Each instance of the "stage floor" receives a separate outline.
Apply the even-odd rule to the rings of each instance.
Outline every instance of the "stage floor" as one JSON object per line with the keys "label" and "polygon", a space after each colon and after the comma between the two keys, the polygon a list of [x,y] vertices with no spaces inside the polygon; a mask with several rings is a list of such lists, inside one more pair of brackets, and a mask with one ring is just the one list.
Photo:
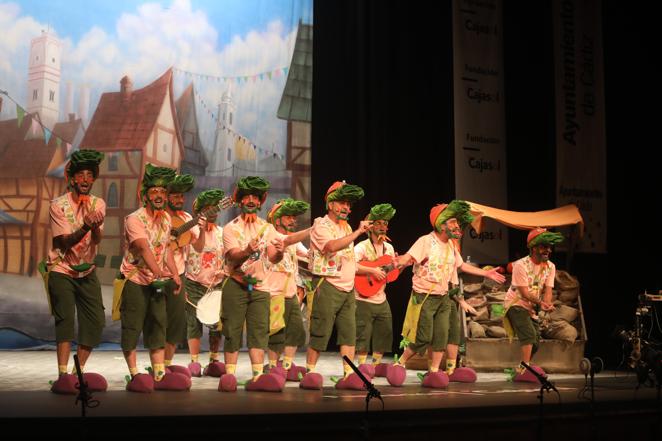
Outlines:
{"label": "stage floor", "polygon": [[[415,371],[409,371],[404,387],[391,387],[383,377],[372,380],[384,401],[384,413],[380,401],[373,399],[366,414],[364,391],[337,391],[329,376],[342,374],[338,353],[323,353],[317,369],[325,378],[324,390],[320,391],[301,390],[296,382],[288,382],[283,393],[247,392],[241,385],[236,393],[217,392],[218,378],[193,378],[193,386],[189,392],[154,392],[150,394],[138,394],[125,391],[126,365],[120,351],[100,351],[93,353],[86,370],[103,374],[109,382],[108,392],[92,394],[99,406],[87,409],[85,420],[80,419],[81,409],[74,396],[57,395],[50,392],[49,380],[55,379],[55,351],[0,351],[0,425],[18,431],[7,439],[46,439],[55,430],[66,430],[76,439],[160,439],[169,435],[214,436],[223,427],[222,432],[247,439],[290,439],[291,434],[305,436],[314,435],[316,439],[412,439],[409,435],[417,434],[417,440],[437,438],[439,431],[460,436],[468,429],[473,435],[489,435],[490,440],[503,439],[537,439],[581,439],[595,435],[602,439],[622,432],[624,436],[641,433],[637,439],[659,440],[661,408],[655,387],[638,387],[634,373],[604,372],[595,377],[595,399],[592,406],[583,375],[555,374],[548,376],[560,393],[543,393],[544,407],[539,406],[539,385],[507,382],[503,373],[478,373],[478,382],[471,384],[451,383],[445,390],[434,390],[421,387]],[[237,375],[239,382],[250,377],[248,354],[241,352]],[[148,353],[141,350],[138,355],[139,366],[148,366]],[[175,363],[188,363],[187,354],[176,354]],[[305,364],[303,353],[298,353],[294,363]],[[545,435],[540,432],[544,420]]]}

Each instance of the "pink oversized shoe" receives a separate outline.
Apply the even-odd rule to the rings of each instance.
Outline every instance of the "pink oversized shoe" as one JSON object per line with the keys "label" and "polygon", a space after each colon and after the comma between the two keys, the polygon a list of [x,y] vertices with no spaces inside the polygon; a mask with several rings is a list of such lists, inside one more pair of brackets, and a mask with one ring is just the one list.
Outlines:
{"label": "pink oversized shoe", "polygon": [[188,368],[190,372],[192,377],[201,377],[202,375],[202,368],[200,363],[198,362],[193,362],[189,363]]}
{"label": "pink oversized shoe", "polygon": [[285,377],[277,374],[276,373],[272,373],[274,368],[272,368],[272,372],[260,375],[256,380],[252,380],[247,383],[245,387],[247,391],[281,392],[285,384]]}
{"label": "pink oversized shoe", "polygon": [[97,373],[83,373],[83,380],[87,385],[88,390],[91,392],[104,392],[107,390],[108,386],[107,380],[101,375]]}
{"label": "pink oversized shoe", "polygon": [[288,372],[283,368],[281,366],[277,366],[269,369],[268,373],[271,374],[277,375],[282,377],[285,379],[287,379]]}
{"label": "pink oversized shoe", "polygon": [[391,365],[387,363],[379,363],[374,367],[375,373],[375,377],[387,377],[388,367]]}
{"label": "pink oversized shoe", "polygon": [[467,367],[457,367],[454,371],[449,377],[449,382],[473,383],[477,381],[477,376],[476,372],[472,369]]}
{"label": "pink oversized shoe", "polygon": [[186,376],[189,378],[193,377],[192,376],[192,372],[191,371],[188,367],[179,365],[171,365],[167,367],[166,366],[166,371],[168,371],[171,373],[178,373]]}
{"label": "pink oversized shoe", "polygon": [[235,375],[225,373],[227,374],[222,375],[219,382],[218,391],[221,392],[235,392],[237,389],[237,381]]}
{"label": "pink oversized shoe", "polygon": [[406,378],[406,371],[405,367],[397,364],[393,364],[387,366],[387,372],[386,376],[387,380],[391,386],[399,387],[403,385]]}
{"label": "pink oversized shoe", "polygon": [[[524,370],[524,371],[516,374],[513,379],[514,382],[526,382],[531,383],[540,384],[538,378],[532,373],[528,370]],[[542,368],[538,366],[530,365],[532,369],[540,374],[541,376],[546,377],[546,373]]]}
{"label": "pink oversized shoe", "polygon": [[287,372],[287,376],[286,380],[289,381],[299,382],[305,376],[306,372],[306,368],[302,366],[298,366],[293,363],[289,370]]}
{"label": "pink oversized shoe", "polygon": [[365,376],[369,379],[371,379],[375,377],[375,367],[371,364],[365,363],[360,365],[359,366],[359,371]]}
{"label": "pink oversized shoe", "polygon": [[178,373],[166,373],[160,381],[154,381],[154,390],[173,391],[188,391],[191,386],[191,379],[185,375]]}
{"label": "pink oversized shoe", "polygon": [[422,380],[422,386],[427,388],[431,388],[438,389],[447,387],[449,383],[449,379],[448,375],[444,372],[439,371],[437,372],[429,372],[425,374]]}
{"label": "pink oversized shoe", "polygon": [[70,374],[60,374],[57,380],[53,382],[51,388],[51,392],[58,394],[74,395],[78,393],[77,384],[78,386],[78,380],[76,375]]}
{"label": "pink oversized shoe", "polygon": [[361,378],[355,373],[351,373],[350,375],[339,380],[335,385],[336,389],[347,390],[366,390],[365,385]]}
{"label": "pink oversized shoe", "polygon": [[219,361],[213,361],[208,364],[203,371],[203,375],[206,376],[216,377],[219,378],[226,373],[225,364]]}
{"label": "pink oversized shoe", "polygon": [[131,392],[146,393],[151,393],[154,389],[154,381],[152,376],[148,374],[137,374],[126,384],[126,390]]}
{"label": "pink oversized shoe", "polygon": [[313,372],[307,372],[303,377],[300,382],[300,388],[310,390],[322,390],[323,386],[323,377],[319,373]]}

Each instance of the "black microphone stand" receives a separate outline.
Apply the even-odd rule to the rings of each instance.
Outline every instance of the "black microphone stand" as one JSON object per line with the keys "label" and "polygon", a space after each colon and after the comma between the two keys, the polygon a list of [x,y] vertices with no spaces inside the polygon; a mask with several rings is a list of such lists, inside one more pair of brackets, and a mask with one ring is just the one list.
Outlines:
{"label": "black microphone stand", "polygon": [[86,408],[93,408],[99,406],[99,401],[92,399],[92,396],[88,389],[87,381],[85,383],[77,353],[73,357],[77,373],[79,394],[78,394],[75,402],[76,406],[80,400],[81,404],[81,417],[84,419],[86,416]]}
{"label": "black microphone stand", "polygon": [[542,441],[543,427],[543,406],[544,392],[549,392],[553,389],[558,395],[560,401],[560,394],[554,385],[547,378],[536,371],[529,365],[525,362],[521,362],[521,366],[522,366],[530,372],[537,378],[541,385],[539,393],[537,397],[539,400],[539,416],[538,431],[538,435],[537,439]]}
{"label": "black microphone stand", "polygon": [[363,374],[353,363],[347,356],[343,356],[344,361],[346,362],[359,377],[362,381],[367,391],[366,400],[366,414],[369,409],[369,403],[372,398],[376,398],[380,400],[382,405],[382,410],[384,410],[384,402],[379,391]]}

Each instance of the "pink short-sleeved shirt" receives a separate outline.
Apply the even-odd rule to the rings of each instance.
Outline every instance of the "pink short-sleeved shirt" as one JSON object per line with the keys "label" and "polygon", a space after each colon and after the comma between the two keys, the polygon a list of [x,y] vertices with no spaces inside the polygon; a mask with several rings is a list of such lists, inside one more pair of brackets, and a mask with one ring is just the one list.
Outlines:
{"label": "pink short-sleeved shirt", "polygon": [[[264,261],[261,257],[267,253],[267,246],[274,237],[276,232],[273,226],[262,219],[258,217],[255,222],[247,223],[239,216],[227,223],[223,230],[223,245],[226,258],[226,273],[233,276],[235,279],[242,280],[244,275],[249,274],[259,281],[254,287],[255,290],[266,291],[268,287],[265,285],[266,271]],[[251,256],[238,268],[232,268],[228,266],[232,264],[229,260],[227,254],[232,250],[236,249],[241,250],[245,249],[249,242],[255,237],[259,237],[258,251]]]}
{"label": "pink short-sleeved shirt", "polygon": [[[372,261],[384,255],[394,256],[395,254],[393,246],[389,243],[383,241],[383,246],[375,247],[371,241],[371,239],[367,239],[355,245],[354,250],[357,263],[364,260]],[[380,304],[386,301],[385,289],[386,285],[383,285],[378,293],[370,297],[363,297],[357,291],[355,296],[357,300],[376,304]]]}
{"label": "pink short-sleeved shirt", "polygon": [[[186,262],[189,246],[177,247],[173,252],[173,257],[175,265],[177,269],[178,275],[184,274],[186,269]],[[183,221],[184,223],[192,220],[192,216],[188,213],[184,211],[177,211],[175,215]],[[199,228],[197,225],[188,230],[191,234],[191,242],[197,240],[199,233]],[[166,270],[165,276],[172,276],[169,270]],[[171,213],[171,222],[174,216]]]}
{"label": "pink short-sleeved shirt", "polygon": [[[268,291],[274,296],[283,294],[287,298],[293,298],[297,293],[297,285],[296,276],[298,273],[297,244],[293,244],[285,248],[282,260],[276,264],[265,262],[267,269],[267,279],[265,283]],[[276,231],[277,236],[284,240],[287,236]]]}
{"label": "pink short-sleeved shirt", "polygon": [[540,300],[545,287],[554,287],[555,273],[555,266],[550,260],[543,264],[535,265],[529,256],[528,256],[516,261],[513,265],[512,279],[511,286],[505,297],[504,304],[507,308],[513,306],[519,306],[527,310],[531,315],[535,315],[534,304],[529,301],[522,298],[515,287],[527,287],[530,293],[536,294]]}
{"label": "pink short-sleeved shirt", "polygon": [[419,293],[434,295],[445,295],[448,291],[448,283],[459,284],[457,269],[464,263],[460,253],[451,240],[444,242],[439,239],[434,231],[430,234],[420,237],[407,253],[415,260],[412,280],[413,290]]}
{"label": "pink short-sleeved shirt", "polygon": [[125,219],[124,229],[127,246],[120,269],[122,274],[134,283],[145,286],[154,281],[154,275],[145,265],[140,257],[134,256],[131,252],[131,244],[138,239],[146,239],[159,267],[164,274],[167,270],[166,261],[166,254],[168,250],[169,237],[171,228],[171,223],[169,214],[165,211],[157,218],[151,217],[145,208],[143,207],[128,215]]}
{"label": "pink short-sleeved shirt", "polygon": [[[53,237],[72,234],[83,226],[84,216],[93,211],[100,212],[105,218],[106,204],[102,199],[91,195],[88,203],[75,203],[71,193],[67,193],[51,201],[49,209],[50,225]],[[70,266],[85,263],[93,263],[97,253],[97,245],[92,242],[92,232],[88,231],[80,241],[69,249],[65,251],[58,249],[51,249],[48,254],[47,263],[54,266],[50,270],[68,275],[74,278],[83,277],[94,271],[94,267],[84,272],[77,272]],[[99,229],[103,230],[103,223]]]}
{"label": "pink short-sleeved shirt", "polygon": [[217,285],[222,282],[225,276],[224,261],[223,234],[223,228],[214,224],[211,229],[205,230],[205,244],[201,253],[196,252],[191,243],[187,256],[186,275],[187,278],[208,287]]}
{"label": "pink short-sleeved shirt", "polygon": [[[323,218],[316,218],[310,233],[310,253],[316,252],[321,253],[327,242],[344,237],[351,233],[351,228],[344,229],[341,225],[332,221],[328,215]],[[349,292],[354,289],[354,281],[356,273],[356,264],[352,243],[350,246],[335,253],[340,268],[339,275],[335,276],[324,276],[328,282],[340,291]],[[310,264],[313,265],[312,258]]]}

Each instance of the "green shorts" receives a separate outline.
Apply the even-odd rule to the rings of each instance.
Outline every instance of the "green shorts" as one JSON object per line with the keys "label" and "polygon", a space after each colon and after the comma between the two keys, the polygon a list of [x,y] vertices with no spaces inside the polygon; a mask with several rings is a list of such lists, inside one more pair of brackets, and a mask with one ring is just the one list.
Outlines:
{"label": "green shorts", "polygon": [[[313,308],[310,321],[310,339],[309,346],[318,351],[325,351],[335,324],[337,335],[337,345],[355,346],[356,340],[356,310],[355,291],[344,292],[337,289],[326,280],[319,287],[314,298]],[[317,286],[319,279],[315,278],[312,286]]]}
{"label": "green shorts", "polygon": [[[173,279],[168,285],[166,289],[166,304],[167,318],[166,341],[168,343],[176,345],[183,342],[186,338],[186,316],[185,287],[183,286],[179,293],[175,296],[175,284]],[[183,284],[185,278],[183,273],[180,278]]]}
{"label": "green shorts", "polygon": [[136,349],[140,335],[143,334],[143,346],[149,350],[164,348],[167,322],[166,301],[165,288],[162,293],[150,286],[139,285],[129,280],[124,285],[120,310],[121,314],[121,350],[128,351]]}
{"label": "green shorts", "polygon": [[449,316],[449,325],[448,344],[453,345],[459,346],[461,342],[461,316],[459,312],[459,307],[456,301],[451,299],[451,310]]}
{"label": "green shorts", "polygon": [[78,326],[77,342],[81,345],[93,347],[100,343],[103,329],[105,325],[105,316],[100,284],[94,271],[84,277],[74,278],[62,273],[50,271],[48,281],[49,294],[55,321],[55,333],[57,342],[66,342],[74,340],[74,321],[77,314]]}
{"label": "green shorts", "polygon": [[270,297],[268,292],[254,290],[250,292],[234,280],[230,278],[223,289],[221,318],[222,322],[222,334],[225,338],[224,352],[237,352],[241,347],[242,330],[245,322],[247,333],[247,343],[249,349],[268,349],[269,333]]}
{"label": "green shorts", "polygon": [[366,352],[371,351],[381,353],[392,351],[393,339],[392,314],[388,301],[378,304],[368,302],[359,300],[356,304],[356,350],[360,352]]}
{"label": "green shorts", "polygon": [[303,324],[303,318],[301,312],[300,305],[296,296],[291,298],[285,298],[285,314],[284,312],[285,327],[278,332],[270,336],[268,344],[269,349],[275,352],[282,352],[285,347],[297,347],[305,345],[306,336]]}
{"label": "green shorts", "polygon": [[539,325],[531,317],[529,312],[524,308],[517,306],[511,306],[507,312],[507,317],[521,345],[533,345],[536,350],[540,339]]}
{"label": "green shorts", "polygon": [[[203,333],[203,324],[197,319],[196,310],[193,306],[187,303],[186,306],[186,330],[187,338],[192,339],[198,339],[202,337]],[[184,277],[184,280],[189,301],[194,304],[197,305],[199,301],[207,292],[207,287],[199,283]],[[209,335],[220,337],[221,335],[220,331],[210,328]],[[220,289],[222,283],[215,286],[212,290]]]}
{"label": "green shorts", "polygon": [[[409,345],[408,347],[420,355],[424,355],[428,346],[435,352],[441,352],[446,350],[449,334],[449,320],[453,301],[446,295],[429,295],[422,306],[417,328],[416,338],[416,342]],[[419,302],[423,302],[425,294],[413,292]]]}

